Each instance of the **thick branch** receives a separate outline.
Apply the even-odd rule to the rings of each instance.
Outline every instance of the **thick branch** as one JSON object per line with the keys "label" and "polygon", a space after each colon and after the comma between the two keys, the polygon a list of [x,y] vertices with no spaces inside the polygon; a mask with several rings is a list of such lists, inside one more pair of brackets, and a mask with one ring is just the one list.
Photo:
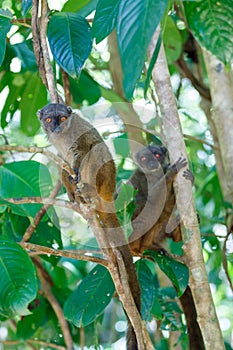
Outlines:
{"label": "thick branch", "polygon": [[233,149],[232,145],[233,133],[233,87],[231,77],[231,71],[227,71],[223,63],[218,60],[215,56],[204,50],[203,51],[204,57],[210,84],[210,89],[212,101],[211,120],[215,128],[217,139],[219,144],[221,160],[223,164],[223,173],[219,175],[222,189],[225,200],[232,203],[233,193]]}
{"label": "thick branch", "polygon": [[[182,236],[184,244],[183,247],[185,261],[189,268],[190,272],[190,286],[194,299],[197,312],[198,320],[203,336],[204,342],[207,350],[224,349],[224,344],[211,294],[202,254],[202,249],[199,230],[192,192],[191,183],[184,180],[181,174],[178,174],[176,182],[176,194],[178,210],[182,221]],[[168,149],[172,163],[181,156],[187,158],[187,156],[175,100],[171,85],[170,78],[165,56],[163,45],[162,46],[155,67],[152,73],[152,77],[155,85],[160,104],[161,111],[163,116],[164,129],[166,136]],[[149,50],[149,57],[153,54],[157,39],[155,34]],[[208,321],[211,317],[211,322]]]}
{"label": "thick branch", "polygon": [[46,87],[47,89],[48,87],[47,80],[46,78],[44,66],[44,60],[43,53],[40,40],[39,18],[39,0],[33,0],[32,9],[32,20],[31,24],[32,28],[33,46],[34,51],[39,71],[43,82]]}
{"label": "thick branch", "polygon": [[50,94],[50,99],[52,103],[57,103],[60,101],[59,100],[55,85],[54,76],[51,65],[50,60],[47,43],[47,36],[46,36],[48,20],[48,9],[47,0],[41,0],[41,11],[40,32],[40,38],[41,44],[44,60],[44,66],[48,89]]}
{"label": "thick branch", "polygon": [[138,344],[138,348],[141,350],[152,350],[154,349],[145,326],[141,318],[134,301],[128,281],[127,273],[124,259],[119,248],[117,247],[115,242],[116,238],[111,239],[111,235],[106,227],[107,233],[105,230],[100,224],[99,219],[93,209],[93,212],[89,211],[88,214],[87,219],[94,233],[97,240],[99,246],[102,250],[104,256],[110,263],[108,269],[111,275],[115,285],[117,292],[128,317],[135,331],[136,336]]}

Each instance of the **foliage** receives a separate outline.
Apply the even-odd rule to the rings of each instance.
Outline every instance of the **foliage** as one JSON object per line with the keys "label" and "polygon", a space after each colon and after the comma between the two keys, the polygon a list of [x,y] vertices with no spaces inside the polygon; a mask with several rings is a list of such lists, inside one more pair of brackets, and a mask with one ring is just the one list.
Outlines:
{"label": "foliage", "polygon": [[[216,171],[212,148],[205,143],[199,143],[199,139],[212,142],[205,117],[199,106],[200,98],[191,83],[182,78],[177,67],[177,59],[184,58],[189,66],[203,70],[201,53],[187,51],[187,43],[190,37],[190,30],[201,46],[210,51],[230,67],[232,57],[232,5],[230,0],[186,1],[174,5],[166,0],[111,1],[107,0],[68,0],[60,10],[50,7],[48,31],[48,39],[53,58],[53,68],[58,81],[58,89],[62,90],[61,68],[69,74],[70,89],[73,101],[72,107],[81,109],[91,122],[97,122],[97,116],[112,117],[104,127],[105,133],[117,132],[110,136],[118,164],[118,179],[128,179],[134,169],[129,159],[129,144],[125,134],[120,134],[122,123],[115,103],[124,100],[119,92],[111,89],[113,83],[110,76],[109,57],[104,39],[116,30],[123,73],[124,99],[140,103],[145,108],[153,106],[153,92],[150,86],[151,65],[147,72],[142,68],[150,66],[146,54],[153,34],[158,24],[162,27],[160,37],[164,44],[184,132],[195,139],[187,138],[186,143],[195,177],[196,203],[200,217],[203,249],[211,283],[215,292],[215,302],[221,319],[233,323],[226,278],[222,268],[222,248],[228,217],[232,212],[231,204],[224,202]],[[16,332],[11,331],[10,323],[1,323],[8,329],[9,339],[22,342],[40,338],[64,346],[60,327],[51,305],[42,293],[29,255],[18,244],[42,205],[38,204],[12,204],[6,199],[36,196],[49,197],[56,179],[54,166],[36,155],[32,161],[28,155],[20,156],[16,153],[0,153],[0,274],[1,278],[0,295],[0,321],[16,319]],[[15,1],[0,2],[0,62],[1,130],[11,145],[47,145],[40,131],[36,111],[48,102],[47,92],[39,76],[32,45],[30,22],[32,0]],[[42,267],[52,281],[52,291],[70,322],[70,330],[75,343],[82,344],[84,333],[86,346],[109,346],[110,335],[113,343],[123,337],[121,325],[126,323],[121,307],[114,295],[114,287],[108,271],[102,266],[64,257],[60,258],[49,255],[41,255]],[[166,256],[150,252],[153,262],[143,258],[136,262],[137,271],[142,291],[142,316],[145,321],[159,320],[162,330],[178,330],[185,333],[185,326],[177,300],[186,287],[188,279],[187,269],[184,265]],[[88,249],[96,255],[96,242],[86,224],[71,211],[50,207],[33,233],[29,242],[56,249]],[[130,235],[132,229],[130,223],[134,208],[132,199],[135,194],[131,186],[124,185],[116,203],[121,223],[127,223],[126,237]],[[152,118],[148,108],[145,115],[141,114],[141,121],[144,128],[158,130],[158,118]],[[161,286],[158,277],[160,267],[167,275],[175,286],[167,288]],[[180,243],[170,242],[170,249],[176,254],[181,254]],[[168,349],[167,340],[162,338],[156,349]],[[224,332],[225,341],[230,343],[230,327],[226,325]],[[229,272],[232,276],[232,255],[228,255]],[[147,90],[147,101],[143,100],[143,89]],[[185,336],[181,341],[183,347],[187,340]],[[205,74],[202,78],[201,84],[206,80]],[[5,137],[0,137],[2,145]],[[18,344],[10,348],[18,349]],[[94,21],[88,23],[90,16]]]}

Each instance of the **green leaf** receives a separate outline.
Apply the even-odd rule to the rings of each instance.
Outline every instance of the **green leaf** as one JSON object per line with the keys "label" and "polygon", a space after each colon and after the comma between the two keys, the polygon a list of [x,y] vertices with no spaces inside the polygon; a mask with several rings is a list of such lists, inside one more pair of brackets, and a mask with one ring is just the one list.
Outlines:
{"label": "green leaf", "polygon": [[11,120],[16,110],[18,109],[19,103],[18,99],[21,95],[22,89],[23,91],[23,86],[17,86],[13,85],[11,80],[11,76],[10,74],[6,74],[8,79],[9,79],[9,93],[5,102],[1,115],[1,126],[3,129],[8,125],[7,118],[8,117],[10,117],[10,121]]}
{"label": "green leaf", "polygon": [[167,255],[158,251],[146,251],[145,254],[150,256],[154,258],[154,259],[158,264],[160,268],[168,277],[172,282],[176,288],[177,290],[178,296],[181,296],[185,290],[188,284],[189,276],[189,272],[187,266],[183,264],[178,261],[173,259]]}
{"label": "green leaf", "polygon": [[89,55],[91,51],[92,46],[92,42],[90,32],[90,27],[88,23],[84,18],[77,14],[73,13],[64,13],[56,13],[51,16],[48,26],[48,38],[50,47],[54,57],[56,61],[70,76],[74,78],[78,77],[81,71],[83,65],[85,61]]}
{"label": "green leaf", "polygon": [[38,329],[40,327],[44,325],[45,325],[48,320],[48,316],[50,311],[48,307],[48,304],[46,300],[40,296],[38,296],[29,306],[29,308],[32,313],[32,314],[24,317],[19,321],[17,323],[17,336],[21,339],[26,340],[33,336]]}
{"label": "green leaf", "polygon": [[149,86],[152,73],[152,71],[156,62],[160,49],[162,40],[162,37],[161,32],[160,32],[154,51],[151,58],[149,66],[147,72],[145,84],[144,89],[144,96],[146,99],[146,94]]}
{"label": "green leaf", "polygon": [[125,183],[122,183],[117,197],[115,201],[115,209],[122,229],[127,240],[130,236],[133,230],[131,222],[132,218],[134,212],[136,207],[134,201],[135,191],[133,186],[129,184]]}
{"label": "green leaf", "polygon": [[166,56],[169,65],[170,64],[174,62],[180,57],[182,50],[182,39],[180,33],[177,28],[175,23],[170,16],[167,16],[165,26],[163,33],[163,40]]}
{"label": "green leaf", "polygon": [[98,0],[78,0],[80,1],[74,0],[68,0],[62,9],[63,12],[78,12],[79,15],[83,17],[85,17],[89,15],[90,13],[94,11],[98,2]]}
{"label": "green leaf", "polygon": [[[0,196],[2,199],[13,198],[21,198],[27,196],[48,196],[52,188],[52,183],[49,171],[43,164],[31,160],[29,161],[22,161],[10,163],[4,165],[0,167],[0,181],[1,185],[0,190]],[[13,213],[23,216],[34,217],[35,215],[42,206],[39,204],[25,204],[19,205],[7,203],[10,208],[11,208]],[[4,206],[6,203],[4,201]]]}
{"label": "green leaf", "polygon": [[115,201],[115,207],[116,211],[118,211],[122,210],[131,203],[135,195],[135,191],[134,187],[130,184],[126,183],[122,183],[119,193]]}
{"label": "green leaf", "polygon": [[96,38],[96,42],[98,43],[100,42],[111,33],[116,26],[116,24],[118,13],[119,8],[120,0],[99,0],[97,5],[95,14],[92,27],[92,36]]}
{"label": "green leaf", "polygon": [[37,284],[35,268],[26,252],[18,245],[9,241],[0,240],[0,281],[1,279],[0,288],[0,319],[3,320],[10,318],[16,315],[24,315],[31,314],[27,307],[30,302],[36,297],[37,289]]}
{"label": "green leaf", "polygon": [[25,41],[11,46],[15,53],[15,56],[19,58],[20,59],[22,64],[22,68],[21,71],[26,71],[30,70],[33,71],[37,71],[37,67],[35,57],[32,46],[32,40],[27,40]]}
{"label": "green leaf", "polygon": [[6,46],[6,36],[10,29],[11,25],[12,13],[8,10],[0,9],[0,34],[1,32],[0,39],[0,65],[1,65],[5,56]]}
{"label": "green leaf", "polygon": [[25,17],[32,6],[32,0],[22,0],[22,15]]}
{"label": "green leaf", "polygon": [[122,65],[123,75],[123,83],[125,94],[127,99],[131,98],[137,81],[141,74],[147,50],[153,34],[161,19],[167,6],[168,2],[167,0],[127,0],[129,1],[121,0],[119,10],[117,25],[117,32],[118,42]]}
{"label": "green leaf", "polygon": [[102,266],[98,265],[83,280],[74,292],[70,296],[66,301],[64,307],[64,313],[67,319],[71,321],[75,326],[79,327],[83,327],[89,324],[95,320],[98,316],[102,314],[104,310],[111,300],[114,293],[115,288],[110,275],[107,269]]}
{"label": "green leaf", "polygon": [[184,2],[186,16],[191,30],[193,34],[201,45],[219,58],[223,62],[228,64],[232,61],[233,55],[233,38],[232,34],[233,12],[232,0],[223,0],[225,1],[211,0],[207,1],[203,0],[192,2]]}
{"label": "green leaf", "polygon": [[2,218],[1,218],[3,222],[2,227],[2,231],[1,235],[3,239],[14,241],[16,242],[21,240],[23,235],[31,222],[28,219],[28,218],[16,215],[10,212],[6,211]]}
{"label": "green leaf", "polygon": [[136,262],[136,268],[139,282],[141,290],[141,313],[143,320],[151,320],[151,310],[153,306],[156,291],[155,280],[154,276],[151,271],[149,267],[147,262],[144,260],[140,260]]}
{"label": "green leaf", "polygon": [[43,106],[47,103],[47,93],[46,89],[41,80],[36,73],[29,75],[29,76],[26,82],[26,86],[24,88],[20,102],[19,107],[21,111],[21,118],[20,125],[21,129],[26,135],[31,136],[35,135],[36,131],[40,128],[40,124],[38,119],[36,115],[37,110]]}
{"label": "green leaf", "polygon": [[[128,137],[126,133],[123,133],[123,134],[113,139],[114,146],[116,153],[120,155],[124,158],[128,157],[130,152]],[[121,106],[124,108],[124,107],[128,108],[127,104],[124,103],[120,104],[120,103],[115,105],[115,108],[118,108],[119,106],[119,111]]]}
{"label": "green leaf", "polygon": [[[56,249],[62,249],[63,247],[61,236],[61,233],[59,225],[55,225],[53,218],[52,220],[47,220],[44,222],[41,221],[34,232],[30,241],[32,243],[48,247],[52,247],[52,248],[56,247]],[[43,255],[43,259],[50,262],[52,265],[56,265],[60,257]],[[56,212],[53,209],[54,213]]]}
{"label": "green leaf", "polygon": [[98,84],[86,71],[82,70],[78,82],[73,79],[70,79],[70,88],[73,98],[74,102],[78,104],[82,104],[84,102],[82,101],[87,101],[90,105],[95,103],[100,99],[101,95],[101,93],[100,88]]}

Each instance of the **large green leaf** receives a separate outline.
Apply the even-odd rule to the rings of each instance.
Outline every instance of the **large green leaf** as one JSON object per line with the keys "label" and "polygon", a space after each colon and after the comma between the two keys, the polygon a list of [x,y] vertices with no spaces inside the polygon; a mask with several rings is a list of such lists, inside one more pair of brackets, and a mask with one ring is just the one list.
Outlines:
{"label": "large green leaf", "polygon": [[27,254],[20,246],[15,243],[8,241],[0,240],[0,315],[0,319],[3,320],[10,318],[16,315],[24,315],[31,314],[27,307],[30,302],[36,297],[37,289],[37,285],[35,268]]}
{"label": "large green leaf", "polygon": [[72,94],[74,102],[78,104],[82,104],[84,100],[85,101],[88,101],[88,104],[93,104],[99,100],[101,96],[101,93],[100,88],[97,82],[84,70],[83,69],[77,82],[75,79],[70,79],[70,90]]}
{"label": "large green leaf", "polygon": [[167,0],[121,0],[120,2],[117,26],[117,34],[123,73],[123,84],[126,98],[131,99],[137,81],[141,74],[147,50],[153,34],[161,19],[167,6],[168,2]]}
{"label": "large green leaf", "polygon": [[39,128],[40,124],[38,119],[36,115],[37,110],[42,107],[47,103],[47,94],[46,89],[41,80],[36,73],[29,75],[26,81],[26,85],[24,88],[20,102],[19,107],[21,111],[21,119],[20,126],[22,131],[29,136],[34,135]]}
{"label": "large green leaf", "polygon": [[[29,242],[43,246],[52,247],[57,246],[55,247],[62,250],[62,244],[60,228],[56,217],[56,213],[53,208],[50,208],[48,213],[49,217],[46,215],[39,224],[36,228]],[[5,211],[4,215],[2,215],[1,220],[2,221],[1,234],[2,238],[7,240],[20,241],[25,232],[29,226],[30,222],[28,218],[14,214],[11,212]],[[60,258],[52,255],[51,256],[43,255],[42,258],[49,261],[51,264],[55,265]]]}
{"label": "large green leaf", "polygon": [[76,13],[66,13],[62,12],[60,13],[56,13],[51,16],[48,27],[48,38],[51,50],[56,61],[70,76],[74,78],[79,76],[83,65],[85,61],[89,55],[91,51],[92,46],[92,42],[90,32],[90,27],[87,21],[82,17]]}
{"label": "large green leaf", "polygon": [[112,32],[116,25],[120,1],[121,0],[99,0],[97,5],[93,23],[92,28],[92,36],[96,38],[96,42],[98,43],[100,42]]}
{"label": "large green leaf", "polygon": [[21,71],[26,71],[30,70],[33,71],[37,71],[37,67],[35,57],[33,50],[32,44],[32,40],[27,40],[22,42],[11,46],[11,49],[15,52],[15,56],[19,58],[21,61],[22,67]]}
{"label": "large green leaf", "polygon": [[168,63],[170,64],[174,62],[179,58],[182,51],[182,39],[180,33],[177,28],[175,23],[170,16],[167,16],[165,26],[163,33],[163,41],[167,59]]}
{"label": "large green leaf", "polygon": [[0,9],[0,50],[0,66],[2,63],[5,55],[6,45],[6,36],[11,26],[12,13],[8,10]]}
{"label": "large green leaf", "polygon": [[174,259],[167,255],[161,252],[157,251],[146,251],[145,254],[150,256],[154,258],[154,259],[158,264],[161,270],[167,275],[174,285],[176,287],[178,295],[181,296],[185,290],[188,284],[189,276],[189,272],[187,266]]}
{"label": "large green leaf", "polygon": [[136,266],[138,278],[140,284],[141,292],[141,313],[143,320],[150,320],[151,318],[151,310],[153,306],[156,292],[155,278],[150,269],[147,262],[144,260],[140,260],[136,262]]}
{"label": "large green leaf", "polygon": [[233,38],[232,34],[233,28],[233,5],[232,0],[201,0],[193,2],[184,2],[186,16],[188,21],[189,26],[191,29],[193,34],[201,45],[218,57],[223,62],[229,64],[233,58]]}
{"label": "large green leaf", "polygon": [[83,17],[85,17],[89,15],[90,13],[94,11],[98,2],[98,0],[78,0],[80,1],[74,0],[68,0],[62,9],[63,12],[76,12]]}
{"label": "large green leaf", "polygon": [[111,300],[115,289],[110,275],[107,269],[102,266],[98,265],[83,280],[74,292],[70,296],[66,301],[64,307],[64,313],[67,319],[69,319],[75,326],[79,327],[83,327],[89,324],[95,320],[98,316],[102,314],[104,310]]}
{"label": "large green leaf", "polygon": [[[9,163],[4,165],[0,167],[0,199],[13,198],[20,198],[30,196],[48,196],[52,188],[52,183],[50,175],[48,169],[42,164],[31,160],[29,161],[24,161]],[[19,205],[7,203],[12,210],[13,213],[23,216],[34,217],[40,208],[42,206],[38,204],[25,204]]]}

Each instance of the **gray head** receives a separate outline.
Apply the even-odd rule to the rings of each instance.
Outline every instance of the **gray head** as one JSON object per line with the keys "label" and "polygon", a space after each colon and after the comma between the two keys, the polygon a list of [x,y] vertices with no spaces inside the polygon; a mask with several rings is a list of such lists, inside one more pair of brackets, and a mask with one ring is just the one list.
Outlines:
{"label": "gray head", "polygon": [[55,133],[59,133],[63,131],[64,129],[68,127],[69,123],[69,117],[70,117],[72,113],[72,109],[71,108],[59,103],[51,103],[42,108],[43,109],[38,110],[37,115],[38,116],[40,121],[43,128],[47,134]]}
{"label": "gray head", "polygon": [[153,172],[153,171],[159,169],[161,166],[164,171],[167,165],[167,151],[166,147],[162,146],[153,145],[149,145],[149,146],[141,148],[134,156],[136,162],[140,169],[145,173]]}

